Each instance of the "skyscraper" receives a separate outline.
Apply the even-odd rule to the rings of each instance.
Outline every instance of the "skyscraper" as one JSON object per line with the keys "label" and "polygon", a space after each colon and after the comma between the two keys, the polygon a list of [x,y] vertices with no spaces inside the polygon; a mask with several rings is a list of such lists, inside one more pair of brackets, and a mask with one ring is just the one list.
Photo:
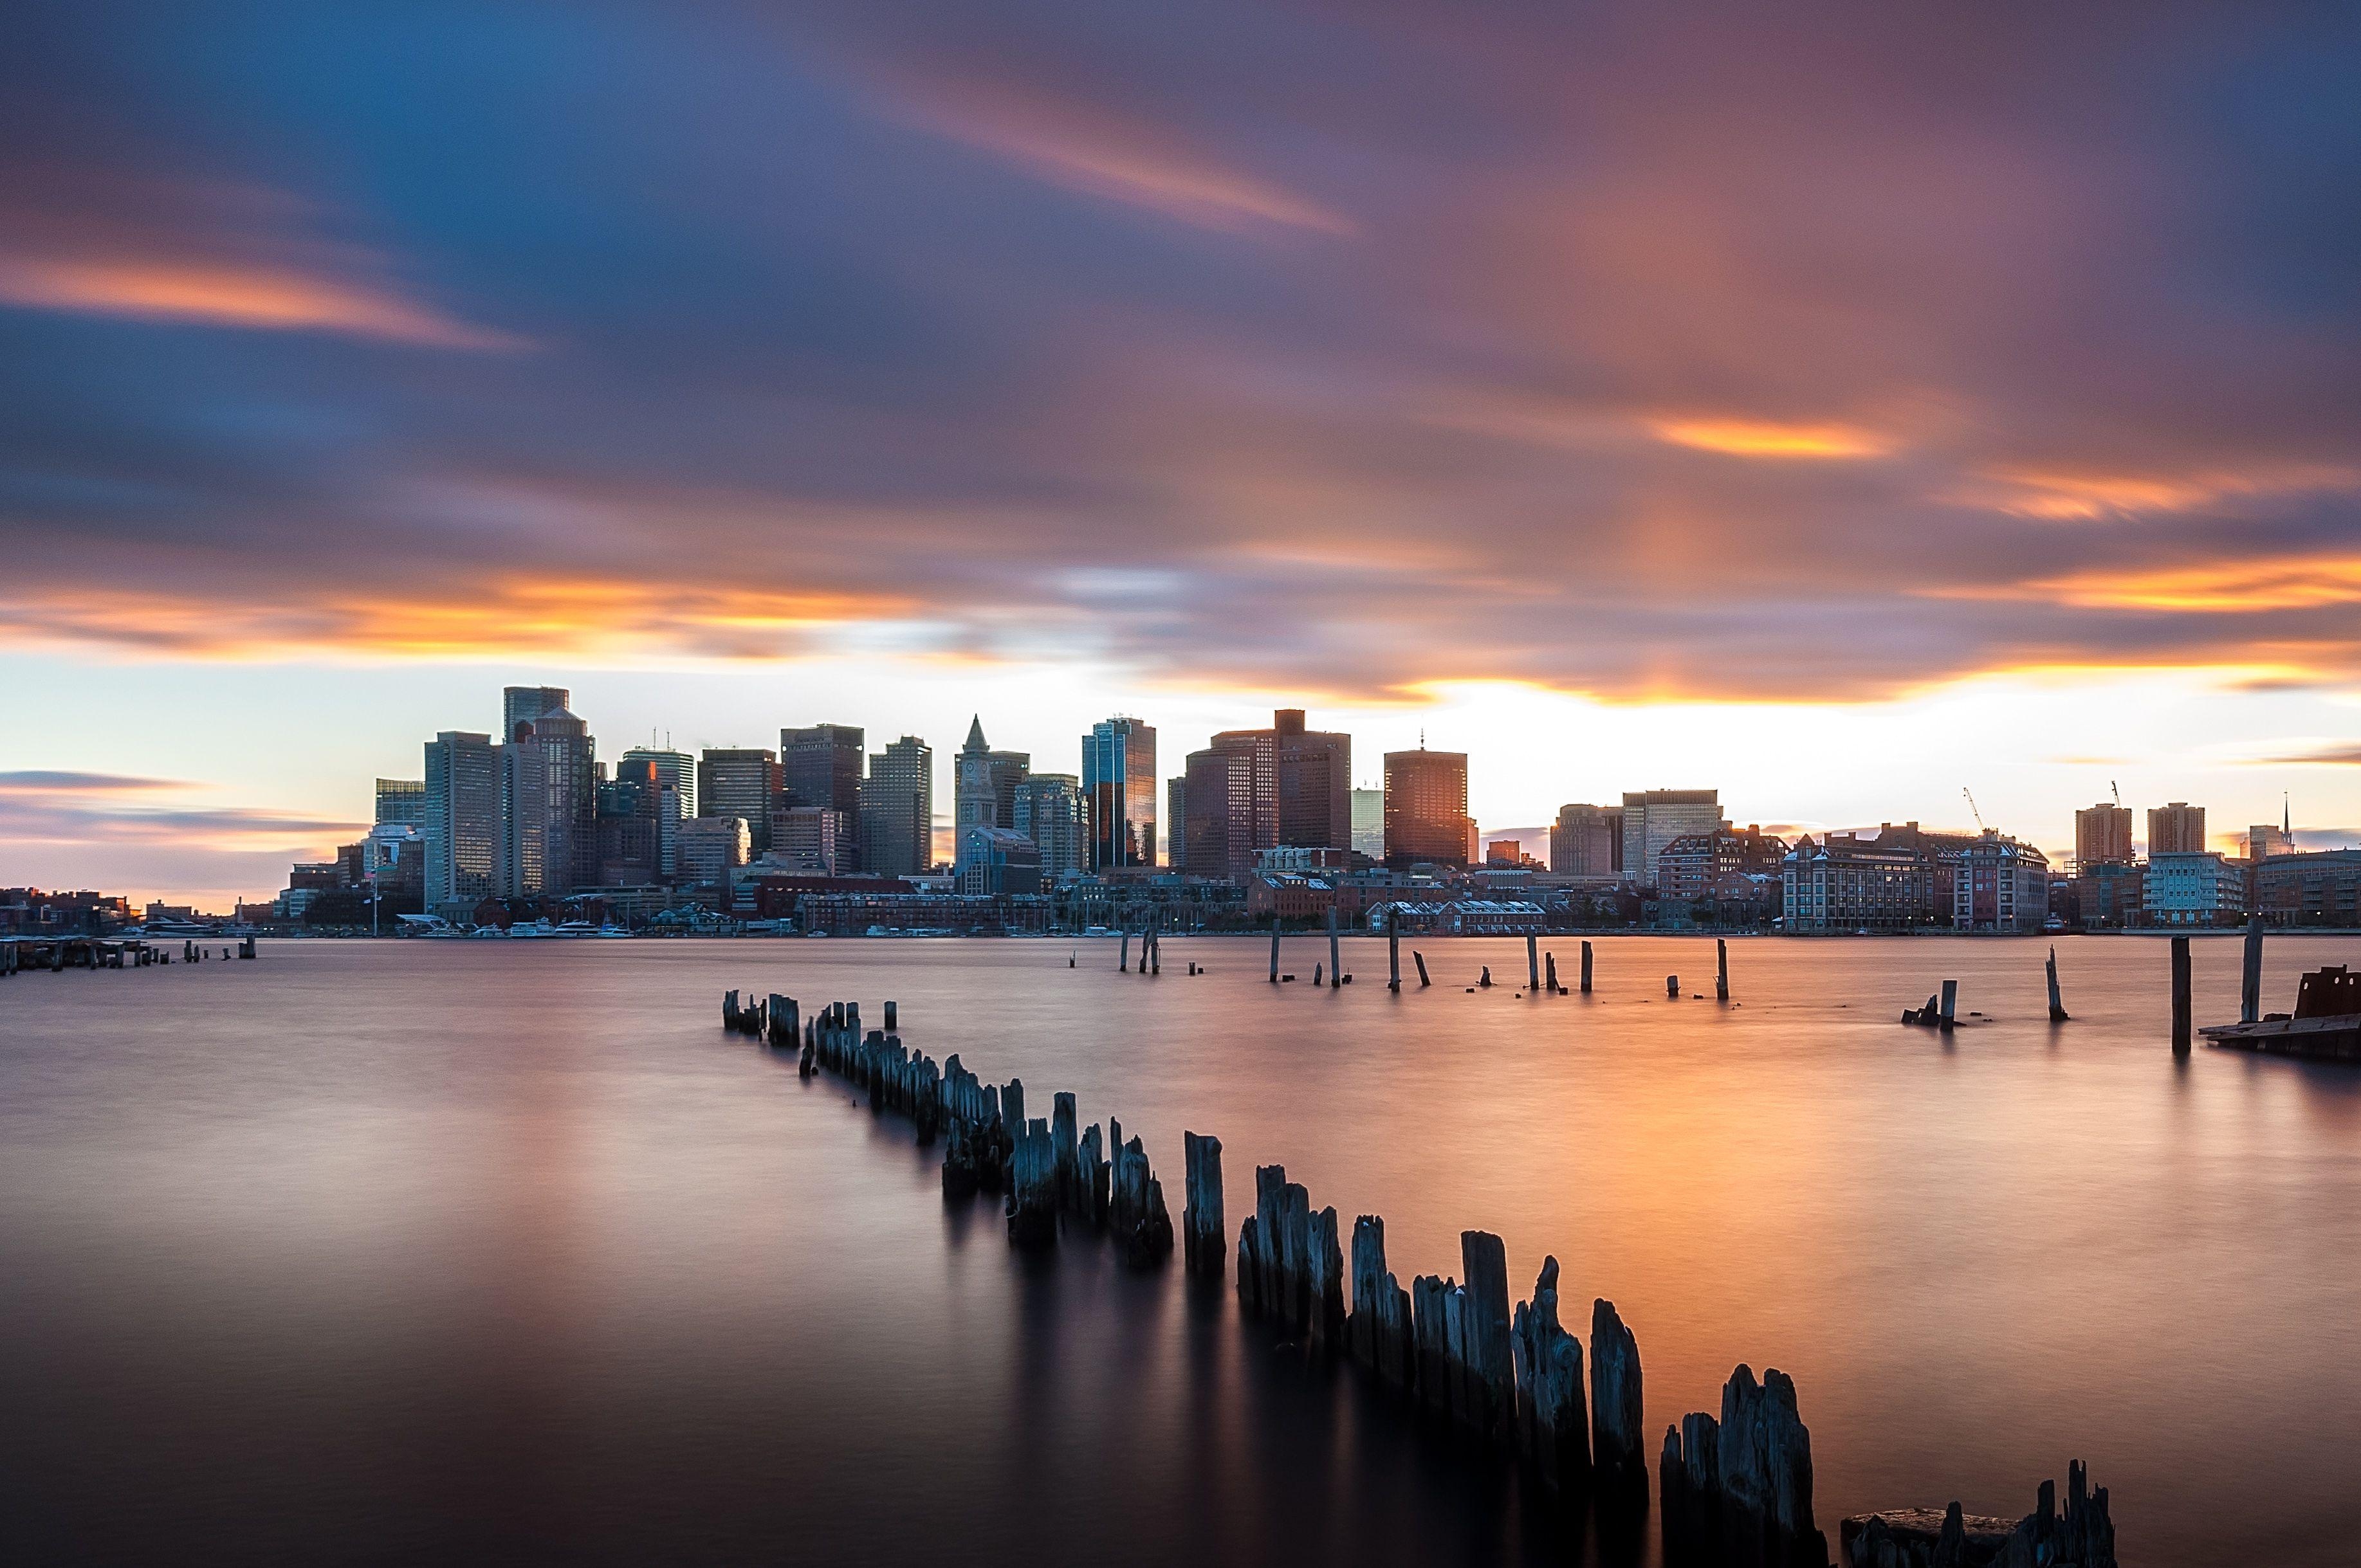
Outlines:
{"label": "skyscraper", "polygon": [[[594,742],[584,721],[561,707],[514,720],[504,752],[504,892],[518,896],[563,896],[598,879],[596,824],[598,780]],[[511,699],[522,690],[543,688],[510,688]]]}
{"label": "skyscraper", "polygon": [[567,688],[521,686],[503,687],[503,721],[500,737],[503,743],[514,737],[518,723],[537,718],[544,713],[569,709],[571,694]]}
{"label": "skyscraper", "polygon": [[1474,825],[1467,812],[1467,755],[1422,750],[1385,753],[1384,762],[1385,858],[1389,864],[1400,866],[1422,861],[1465,866],[1474,850]]}
{"label": "skyscraper", "polygon": [[741,819],[747,824],[755,853],[766,849],[770,806],[782,789],[781,765],[775,753],[766,750],[744,748],[705,749],[697,764],[696,816]]}
{"label": "skyscraper", "polygon": [[1276,774],[1279,739],[1271,731],[1228,731],[1213,736],[1211,746],[1187,756],[1183,795],[1188,817],[1182,831],[1187,855],[1186,864],[1175,867],[1191,875],[1227,880],[1241,879],[1253,870],[1258,851],[1279,844],[1279,805]]}
{"label": "skyscraper", "polygon": [[380,779],[375,780],[375,825],[405,824],[423,828],[425,809],[424,781]]}
{"label": "skyscraper", "polygon": [[1091,866],[1095,871],[1154,866],[1157,848],[1157,784],[1155,729],[1133,718],[1117,717],[1099,722],[1082,740],[1082,787],[1089,804],[1092,839]]}
{"label": "skyscraper", "polygon": [[1381,788],[1356,788],[1351,791],[1351,850],[1379,861],[1384,858],[1384,795]]}
{"label": "skyscraper", "polygon": [[1278,806],[1277,844],[1294,847],[1350,849],[1352,837],[1351,737],[1348,733],[1309,731],[1302,710],[1280,709],[1274,712],[1275,782]]}
{"label": "skyscraper", "polygon": [[1029,754],[992,750],[985,740],[978,715],[955,762],[955,869],[963,891],[979,892],[970,873],[994,842],[982,831],[987,829],[1015,830],[1017,790],[1029,773]]}
{"label": "skyscraper", "polygon": [[2110,803],[2101,803],[2075,812],[2076,860],[2078,866],[2130,862],[2133,859],[2133,812],[2128,808]]}
{"label": "skyscraper", "polygon": [[626,763],[644,761],[653,764],[661,787],[678,794],[682,815],[688,817],[697,815],[696,761],[689,753],[667,748],[651,747],[631,747],[621,754],[620,762]]}
{"label": "skyscraper", "polygon": [[2202,853],[2205,850],[2205,807],[2175,802],[2147,812],[2148,835],[2147,852],[2151,860],[2159,853]]}
{"label": "skyscraper", "polygon": [[840,847],[836,857],[845,870],[853,869],[858,858],[857,828],[865,758],[864,731],[861,727],[825,723],[806,728],[781,729],[782,785],[791,804],[832,810],[839,814]]}
{"label": "skyscraper", "polygon": [[502,840],[502,757],[489,734],[445,731],[424,746],[425,900],[429,912],[460,918],[498,890]]}
{"label": "skyscraper", "polygon": [[1550,833],[1550,867],[1554,873],[1604,879],[1617,875],[1623,868],[1623,814],[1620,808],[1584,804],[1564,805]]}
{"label": "skyscraper", "polygon": [[1718,790],[1654,790],[1624,794],[1622,812],[1622,875],[1629,881],[1652,887],[1657,882],[1657,855],[1675,839],[1713,832],[1726,826],[1718,800]]}
{"label": "skyscraper", "polygon": [[1051,883],[1088,869],[1089,845],[1087,807],[1076,775],[1057,773],[1029,773],[1016,787],[1013,829],[1031,840],[1038,850],[1041,876]]}
{"label": "skyscraper", "polygon": [[1166,784],[1165,816],[1166,847],[1165,864],[1170,869],[1185,872],[1188,866],[1187,845],[1187,782],[1184,761],[1184,773],[1169,778]]}
{"label": "skyscraper", "polygon": [[883,876],[904,877],[924,873],[932,866],[932,748],[917,737],[906,735],[870,759],[868,774],[859,789],[862,868]]}

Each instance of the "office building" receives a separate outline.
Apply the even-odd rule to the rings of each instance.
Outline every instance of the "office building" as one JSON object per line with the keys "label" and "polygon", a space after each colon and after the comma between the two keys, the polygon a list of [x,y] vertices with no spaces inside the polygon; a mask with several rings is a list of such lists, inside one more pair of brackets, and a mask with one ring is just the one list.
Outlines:
{"label": "office building", "polygon": [[688,753],[668,748],[651,747],[628,748],[621,755],[620,761],[625,763],[646,762],[654,768],[660,788],[670,790],[677,794],[681,817],[697,816],[696,789],[697,774],[696,760]]}
{"label": "office building", "polygon": [[687,885],[727,886],[730,872],[748,863],[752,850],[750,826],[742,817],[706,816],[685,820],[679,827],[676,852],[681,883]]}
{"label": "office building", "polygon": [[926,873],[933,865],[932,748],[917,737],[906,735],[872,757],[859,793],[862,868],[886,877],[906,877]]}
{"label": "office building", "polygon": [[2249,826],[2246,835],[2246,859],[2257,862],[2274,856],[2290,855],[2296,851],[2290,831],[2282,826],[2265,823]]}
{"label": "office building", "polygon": [[968,736],[954,762],[955,806],[955,872],[965,885],[970,850],[989,847],[989,840],[971,838],[971,829],[1014,829],[1017,790],[1029,773],[1029,754],[993,750],[985,740],[979,716],[972,718]]}
{"label": "office building", "polygon": [[2049,869],[2047,858],[2038,849],[1986,829],[1951,861],[1952,883],[1951,924],[1956,930],[2027,933],[2040,932],[2048,916]]}
{"label": "office building", "polygon": [[503,743],[513,738],[521,722],[531,722],[545,713],[570,709],[570,691],[566,688],[520,686],[503,687],[503,721],[500,734]]}
{"label": "office building", "polygon": [[423,781],[380,779],[375,780],[375,809],[373,820],[376,825],[406,825],[423,828],[425,817],[425,786]]}
{"label": "office building", "polygon": [[1802,836],[1783,859],[1783,928],[1793,934],[1903,933],[1931,920],[1933,866],[1928,857],[1914,846],[1847,833],[1832,833],[1817,841],[1809,835]]}
{"label": "office building", "polygon": [[2127,929],[2142,924],[2147,866],[2137,861],[2095,861],[2077,866],[2075,900],[2080,920],[2085,929]]}
{"label": "office building", "polygon": [[817,806],[838,812],[846,829],[840,853],[847,870],[852,869],[858,857],[854,829],[859,821],[861,787],[866,761],[864,732],[861,727],[821,724],[805,728],[784,728],[779,734],[783,789],[789,805]]}
{"label": "office building", "polygon": [[1038,848],[1031,839],[1011,828],[980,826],[961,829],[959,846],[959,891],[967,896],[1001,897],[1016,894],[1039,894],[1044,882]]}
{"label": "office building", "polygon": [[1730,826],[1720,812],[1717,790],[1653,790],[1624,794],[1622,810],[1622,872],[1627,880],[1644,885],[1654,885],[1659,855],[1675,839],[1708,833]]}
{"label": "office building", "polygon": [[503,773],[501,751],[486,733],[444,732],[424,747],[425,899],[428,912],[463,918],[498,891],[501,875]]}
{"label": "office building", "polygon": [[660,832],[659,815],[666,801],[677,798],[663,785],[652,762],[643,759],[618,763],[616,777],[597,785],[598,810],[596,823],[598,869],[595,885],[612,887],[645,885],[658,879],[662,844],[672,836]]}
{"label": "office building", "polygon": [[1623,872],[1622,808],[1584,804],[1563,805],[1549,835],[1550,868],[1554,873],[1598,881],[1613,880]]}
{"label": "office building", "polygon": [[1082,787],[1088,805],[1092,838],[1091,870],[1097,872],[1152,867],[1157,861],[1157,803],[1156,729],[1134,718],[1117,717],[1099,722],[1082,740]]}
{"label": "office building", "polygon": [[772,808],[768,850],[763,854],[764,864],[781,866],[788,874],[833,877],[851,870],[843,850],[849,832],[843,814],[827,806],[781,805]]}
{"label": "office building", "polygon": [[2134,860],[2133,815],[2131,809],[2111,803],[2101,803],[2075,812],[2076,863],[2078,867],[2105,863],[2124,863]]}
{"label": "office building", "polygon": [[1030,773],[1016,785],[1013,828],[1031,840],[1038,850],[1040,874],[1050,885],[1088,872],[1089,844],[1087,807],[1076,774]]}
{"label": "office building", "polygon": [[1421,750],[1392,752],[1384,755],[1385,860],[1389,865],[1402,866],[1422,862],[1464,866],[1473,859],[1476,847],[1476,827],[1468,813],[1467,755]]}
{"label": "office building", "polygon": [[756,853],[767,847],[769,810],[784,786],[778,756],[766,750],[747,748],[707,749],[703,751],[697,769],[696,801],[697,817],[741,819],[748,825]]}
{"label": "office building", "polygon": [[1384,859],[1384,795],[1381,788],[1355,788],[1350,793],[1351,850],[1374,861]]}
{"label": "office building", "polygon": [[2162,807],[2151,808],[2147,814],[2148,835],[2147,848],[2151,864],[2158,854],[2203,853],[2206,850],[2205,808],[2177,801]]}
{"label": "office building", "polygon": [[[2246,870],[2210,851],[2169,851],[2159,854],[2151,850],[2145,879],[2143,906],[2147,925],[2168,927],[2237,926],[2246,916]],[[2202,808],[2197,808],[2199,830],[2202,837]]]}
{"label": "office building", "polygon": [[[516,896],[563,896],[598,881],[596,828],[598,777],[594,741],[582,719],[561,707],[516,720],[504,747],[504,893]],[[545,688],[509,688],[512,699],[521,690],[542,691]]]}
{"label": "office building", "polygon": [[1191,875],[1230,881],[1241,880],[1255,868],[1258,852],[1278,844],[1279,811],[1276,776],[1279,739],[1272,731],[1229,731],[1215,735],[1210,746],[1186,757],[1182,798],[1188,814],[1181,832],[1188,860],[1180,868]]}
{"label": "office building", "polygon": [[1164,863],[1170,868],[1185,872],[1187,865],[1187,776],[1185,773],[1167,780],[1165,803],[1166,849]]}
{"label": "office building", "polygon": [[1303,710],[1276,709],[1272,728],[1278,844],[1297,847],[1349,849],[1352,839],[1351,737],[1347,733],[1308,730]]}

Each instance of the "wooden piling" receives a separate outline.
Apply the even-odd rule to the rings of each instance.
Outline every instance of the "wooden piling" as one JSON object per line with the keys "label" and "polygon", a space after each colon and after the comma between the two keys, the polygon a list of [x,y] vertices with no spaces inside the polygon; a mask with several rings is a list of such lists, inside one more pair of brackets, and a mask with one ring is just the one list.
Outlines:
{"label": "wooden piling", "polygon": [[1727,940],[1719,937],[1716,940],[1717,949],[1717,1001],[1727,1002],[1730,996]]}
{"label": "wooden piling", "polygon": [[1593,955],[1592,945],[1587,939],[1580,943],[1580,964],[1579,985],[1580,992],[1585,994],[1591,993],[1593,987]]}
{"label": "wooden piling", "polygon": [[1272,919],[1268,980],[1272,983],[1278,983],[1279,979],[1280,942],[1280,927],[1279,916],[1274,913]]}
{"label": "wooden piling", "polygon": [[1341,965],[1339,959],[1339,938],[1336,910],[1332,901],[1326,911],[1326,927],[1329,953],[1328,967],[1329,985],[1334,988],[1341,985]]}
{"label": "wooden piling", "polygon": [[2170,938],[2172,1029],[2172,1049],[2176,1055],[2188,1055],[2191,1047],[2192,1022],[2191,938],[2178,935]]}
{"label": "wooden piling", "polygon": [[1528,995],[1539,995],[1541,979],[1536,934],[1528,931],[1527,938],[1529,980],[1528,984]]}
{"label": "wooden piling", "polygon": [[1426,966],[1423,959],[1422,954],[1413,949],[1413,959],[1418,974],[1421,987],[1425,988],[1431,983]]}
{"label": "wooden piling", "polygon": [[1554,952],[1544,955],[1545,964],[1544,981],[1547,992],[1553,995],[1563,993],[1556,970]]}
{"label": "wooden piling", "polygon": [[2245,938],[2243,952],[2240,1019],[2242,1023],[2255,1023],[2260,1019],[2263,943],[2263,920],[2259,913],[2250,916]]}
{"label": "wooden piling", "polygon": [[1677,999],[1680,993],[1680,983],[1678,974],[1668,974],[1665,983],[1667,996],[1671,999]]}
{"label": "wooden piling", "polygon": [[1389,990],[1398,992],[1400,987],[1399,932],[1393,918],[1389,914],[1388,923],[1389,968]]}
{"label": "wooden piling", "polygon": [[898,1023],[898,1014],[897,1003],[893,1000],[886,1000],[884,1004],[884,1026],[888,1033],[895,1032]]}
{"label": "wooden piling", "polygon": [[1598,1488],[1604,1504],[1630,1508],[1644,1508],[1647,1493],[1647,1462],[1642,1432],[1642,1369],[1635,1339],[1609,1300],[1599,1299],[1594,1302],[1591,1340],[1593,1400],[1591,1411],[1593,1463]]}
{"label": "wooden piling", "polygon": [[1121,943],[1119,952],[1119,972],[1128,972],[1130,968],[1128,959],[1130,941],[1130,935],[1126,927],[1121,934]]}
{"label": "wooden piling", "polygon": [[1939,1028],[1949,1032],[1955,1025],[1958,981],[1947,978],[1942,983],[1939,1004]]}
{"label": "wooden piling", "polygon": [[1184,1131],[1185,1204],[1183,1220],[1184,1266],[1187,1271],[1218,1278],[1224,1271],[1225,1244],[1220,1139]]}
{"label": "wooden piling", "polygon": [[1584,1388],[1582,1342],[1561,1325],[1558,1310],[1558,1263],[1553,1255],[1545,1260],[1530,1301],[1517,1305],[1512,1330],[1520,1448],[1548,1489],[1578,1495],[1587,1492],[1590,1479],[1589,1433]]}
{"label": "wooden piling", "polygon": [[2046,974],[2048,996],[2049,1018],[2052,1023],[2069,1022],[2069,1015],[2063,1005],[2054,946],[2049,948],[2046,963]]}

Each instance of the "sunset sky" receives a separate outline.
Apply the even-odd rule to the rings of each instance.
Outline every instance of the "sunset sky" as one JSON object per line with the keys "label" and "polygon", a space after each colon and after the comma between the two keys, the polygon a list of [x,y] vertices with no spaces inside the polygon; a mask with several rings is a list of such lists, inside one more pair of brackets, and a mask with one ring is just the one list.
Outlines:
{"label": "sunset sky", "polygon": [[664,730],[680,745],[775,743],[780,725],[832,719],[932,740],[943,774],[968,722],[1065,772],[1093,719],[1130,711],[1159,726],[1165,773],[1208,734],[1293,704],[1356,736],[1360,773],[1416,740],[1472,753],[1474,808],[1488,830],[1641,787],[1717,785],[1739,822],[1831,825],[1985,819],[2061,851],[2077,805],[2203,803],[2218,840],[2292,804],[2311,844],[2361,839],[2361,16],[2352,7],[1425,5],[19,5],[0,54],[0,881],[214,899],[265,891],[366,821],[374,775],[414,776],[434,730],[495,728],[502,683],[567,684],[607,754]]}

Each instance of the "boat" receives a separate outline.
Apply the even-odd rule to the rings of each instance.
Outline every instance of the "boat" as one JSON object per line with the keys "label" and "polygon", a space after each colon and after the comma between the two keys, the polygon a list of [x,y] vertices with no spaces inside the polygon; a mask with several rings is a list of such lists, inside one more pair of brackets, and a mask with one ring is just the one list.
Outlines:
{"label": "boat", "polygon": [[2294,1014],[2268,1014],[2257,1021],[2205,1027],[2198,1032],[2212,1044],[2227,1048],[2325,1060],[2361,1061],[2361,975],[2339,965],[2307,972],[2301,977]]}

